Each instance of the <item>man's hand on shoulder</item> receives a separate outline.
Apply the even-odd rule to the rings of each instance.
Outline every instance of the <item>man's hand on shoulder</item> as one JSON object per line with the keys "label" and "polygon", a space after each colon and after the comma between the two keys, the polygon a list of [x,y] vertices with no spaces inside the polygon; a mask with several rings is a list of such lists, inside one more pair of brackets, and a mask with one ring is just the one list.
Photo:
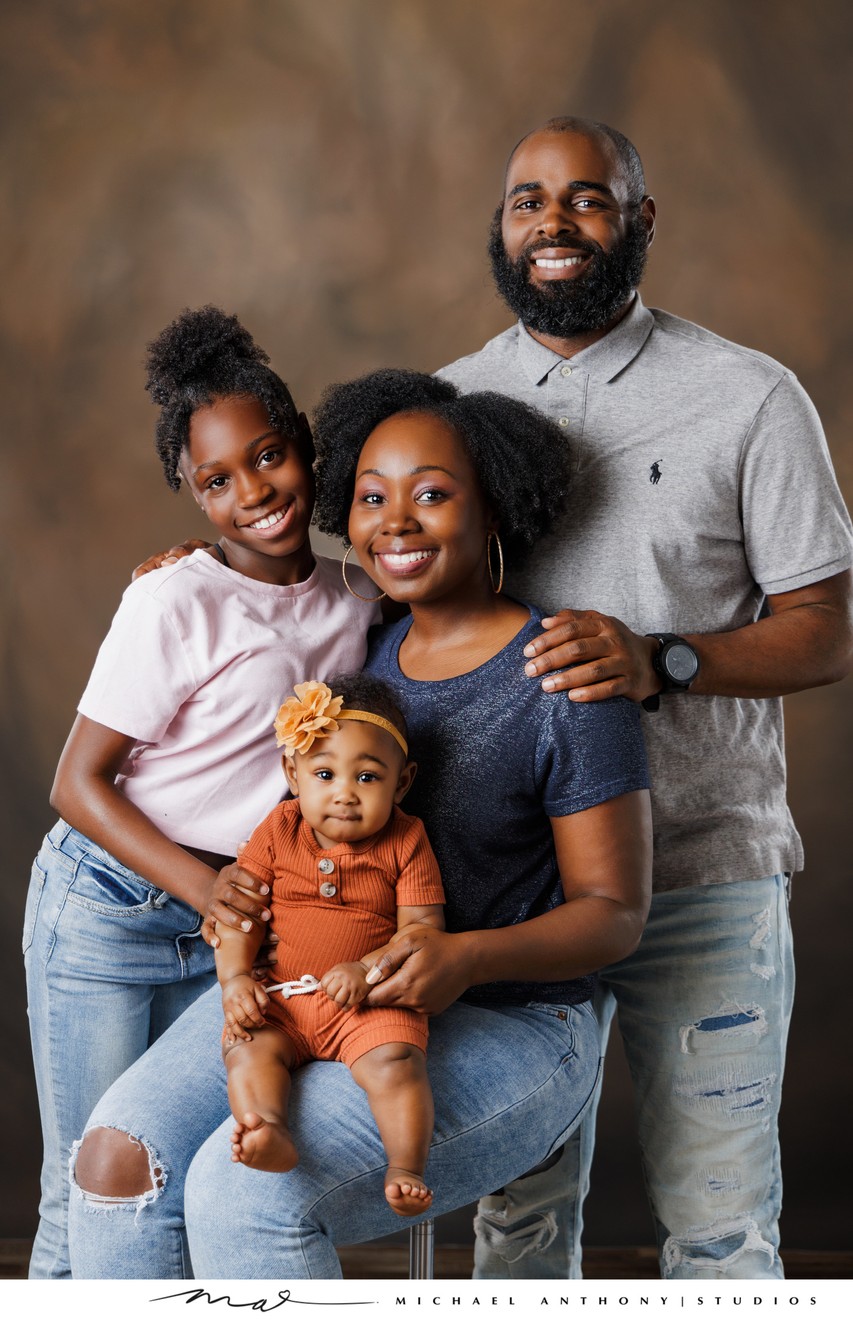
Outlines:
{"label": "man's hand on shoulder", "polygon": [[660,691],[661,680],[654,670],[652,660],[657,644],[654,639],[635,634],[622,621],[593,610],[575,611],[566,609],[542,620],[543,633],[524,648],[524,655],[530,658],[524,672],[532,677],[543,676],[542,687],[548,692],[566,691],[570,699],[577,702],[593,702],[617,696],[623,696],[638,702]]}
{"label": "man's hand on shoulder", "polygon": [[[761,699],[773,698],[840,681],[853,667],[853,571],[847,570],[808,585],[766,597],[769,612],[741,627],[718,633],[684,633],[684,641],[701,652],[701,669],[689,690],[692,695]],[[622,621],[593,610],[577,611],[565,610],[542,620],[543,633],[524,648],[527,675],[539,677],[546,692],[566,691],[573,702],[589,702],[620,695],[639,702],[661,691],[662,683],[651,662],[659,647],[656,638],[636,635]]]}
{"label": "man's hand on shoulder", "polygon": [[132,574],[132,582],[153,570],[174,563],[199,549],[211,550],[211,544],[199,539],[190,539],[166,551],[157,553],[148,558],[135,568]]}

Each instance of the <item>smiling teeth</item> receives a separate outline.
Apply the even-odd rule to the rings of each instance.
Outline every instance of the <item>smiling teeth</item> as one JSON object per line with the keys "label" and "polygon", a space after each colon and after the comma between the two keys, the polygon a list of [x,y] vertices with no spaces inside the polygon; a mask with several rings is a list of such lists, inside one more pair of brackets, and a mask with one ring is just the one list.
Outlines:
{"label": "smiling teeth", "polygon": [[538,267],[542,267],[552,269],[559,269],[567,267],[580,265],[584,259],[581,255],[562,259],[534,259],[534,264]]}
{"label": "smiling teeth", "polygon": [[248,525],[251,529],[264,530],[273,527],[284,519],[286,511],[282,510],[264,517]]}
{"label": "smiling teeth", "polygon": [[412,563],[432,557],[435,553],[434,551],[424,550],[403,553],[387,552],[381,553],[381,558],[397,565]]}

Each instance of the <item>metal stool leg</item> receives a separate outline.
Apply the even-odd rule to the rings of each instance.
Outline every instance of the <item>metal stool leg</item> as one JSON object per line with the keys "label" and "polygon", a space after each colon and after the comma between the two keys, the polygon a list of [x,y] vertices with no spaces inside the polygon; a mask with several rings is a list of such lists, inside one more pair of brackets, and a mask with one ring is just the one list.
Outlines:
{"label": "metal stool leg", "polygon": [[410,1227],[409,1250],[409,1279],[434,1279],[434,1222],[430,1219]]}

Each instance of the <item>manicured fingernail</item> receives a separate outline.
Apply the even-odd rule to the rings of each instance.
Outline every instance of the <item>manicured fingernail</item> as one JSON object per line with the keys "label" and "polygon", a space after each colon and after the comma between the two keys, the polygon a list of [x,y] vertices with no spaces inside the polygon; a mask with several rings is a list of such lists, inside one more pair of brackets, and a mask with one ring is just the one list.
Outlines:
{"label": "manicured fingernail", "polygon": [[171,556],[167,557],[163,557],[162,564],[173,564],[178,562],[176,557]]}
{"label": "manicured fingernail", "polygon": [[366,973],[365,980],[368,984],[373,985],[382,979],[382,973],[378,965],[375,965]]}
{"label": "manicured fingernail", "polygon": [[241,928],[244,932],[248,932],[252,930],[252,925],[251,921],[247,920],[240,924]]}
{"label": "manicured fingernail", "polygon": [[526,675],[531,676],[535,676],[536,672],[536,668],[533,663],[529,663],[524,667],[524,671]]}
{"label": "manicured fingernail", "polygon": [[269,886],[263,883],[260,888],[260,894],[269,894]]}
{"label": "manicured fingernail", "polygon": [[542,681],[542,688],[547,691],[552,691],[555,687],[555,681],[549,678],[547,678]]}
{"label": "manicured fingernail", "polygon": [[270,910],[264,909],[261,913],[262,920],[267,921],[271,918],[271,914]]}
{"label": "manicured fingernail", "polygon": [[528,644],[524,649],[523,654],[527,656],[535,656],[535,649],[533,644]]}

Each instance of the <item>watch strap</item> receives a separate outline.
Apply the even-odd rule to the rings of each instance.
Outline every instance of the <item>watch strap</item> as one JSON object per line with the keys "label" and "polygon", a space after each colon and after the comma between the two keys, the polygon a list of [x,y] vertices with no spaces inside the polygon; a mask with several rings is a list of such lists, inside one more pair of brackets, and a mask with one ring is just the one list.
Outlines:
{"label": "watch strap", "polygon": [[[659,709],[659,699],[661,694],[687,692],[699,671],[699,659],[694,647],[680,635],[663,632],[652,632],[645,635],[658,642],[658,650],[652,655],[652,664],[655,672],[662,679],[662,687],[659,694],[653,694],[652,698],[644,700],[643,704],[646,710],[653,711]],[[677,679],[666,667],[664,658],[668,650],[672,649],[673,645],[677,645],[691,653],[695,662],[695,667],[689,679],[685,681]],[[646,702],[651,703],[646,707]]]}

